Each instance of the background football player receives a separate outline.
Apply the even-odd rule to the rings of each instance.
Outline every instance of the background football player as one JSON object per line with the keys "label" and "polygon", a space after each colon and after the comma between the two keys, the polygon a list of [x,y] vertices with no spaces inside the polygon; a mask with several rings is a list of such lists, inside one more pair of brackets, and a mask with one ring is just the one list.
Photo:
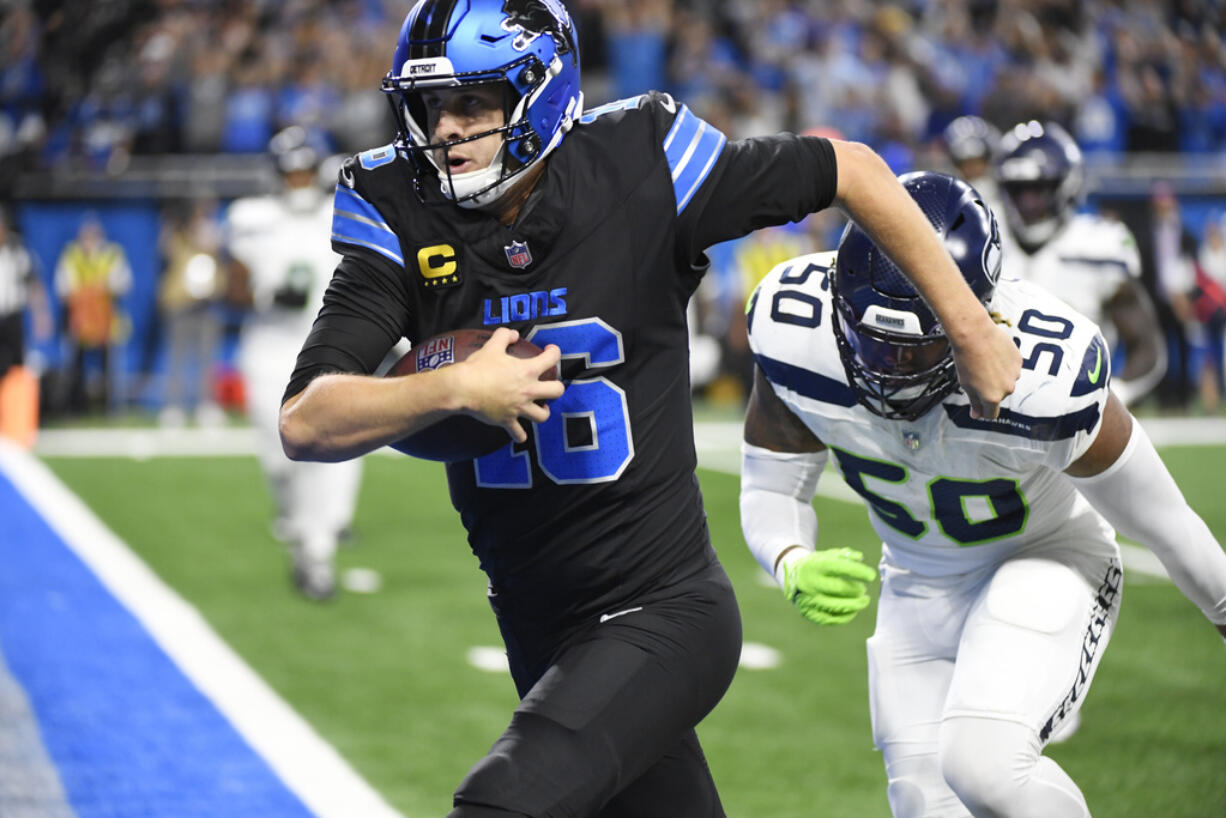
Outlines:
{"label": "background football player", "polygon": [[1019,341],[1025,361],[1022,377],[995,422],[974,419],[954,380],[947,339],[921,298],[860,227],[850,223],[836,253],[800,257],[776,268],[753,295],[749,334],[758,368],[744,429],[741,511],[745,538],[752,552],[806,618],[820,624],[846,623],[870,602],[867,586],[878,575],[848,546],[815,550],[818,523],[811,502],[826,461],[833,460],[848,485],[864,497],[874,529],[883,541],[880,602],[868,659],[873,738],[883,754],[894,816],[1018,816],[1058,818],[1091,814],[1078,787],[1056,763],[1040,754],[1053,731],[1081,706],[1118,617],[1123,578],[1114,528],[1153,550],[1178,586],[1226,636],[1226,554],[1184,498],[1143,430],[1112,392],[1105,344],[1095,324],[1031,282],[1000,278],[1001,255],[994,218],[973,188],[947,175],[919,172],[902,178],[986,308]]}
{"label": "background football player", "polygon": [[982,118],[974,115],[965,115],[953,119],[942,132],[941,144],[957,176],[964,180],[978,191],[985,202],[997,215],[1001,212],[997,187],[992,175],[993,158],[999,146],[1001,135],[999,129]]}
{"label": "background football player", "polygon": [[338,259],[325,237],[331,222],[331,201],[317,185],[316,170],[322,158],[301,127],[295,126],[277,133],[269,145],[283,187],[277,194],[236,200],[227,211],[224,225],[232,280],[230,300],[248,307],[242,330],[237,361],[245,384],[248,417],[258,436],[260,461],[275,503],[274,534],[290,546],[294,584],[308,597],[325,600],[335,592],[334,554],[340,537],[352,523],[361,476],[361,460],[338,463],[294,463],[282,451],[278,430],[278,416],[282,390],[303,340],[323,302],[324,291]]}
{"label": "background football player", "polygon": [[1003,215],[1004,275],[1037,282],[1100,326],[1111,350],[1123,346],[1123,366],[1111,387],[1126,405],[1132,405],[1159,384],[1165,372],[1167,359],[1163,336],[1152,300],[1140,280],[1140,260],[1134,236],[1121,221],[1075,210],[1084,190],[1084,165],[1080,149],[1059,123],[1030,121],[1016,125],[1003,136],[991,171],[998,186]]}

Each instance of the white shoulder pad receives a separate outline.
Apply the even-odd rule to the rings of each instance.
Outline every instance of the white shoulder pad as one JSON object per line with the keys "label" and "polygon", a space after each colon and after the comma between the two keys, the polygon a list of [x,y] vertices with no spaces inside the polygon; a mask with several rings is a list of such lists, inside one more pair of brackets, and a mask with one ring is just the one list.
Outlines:
{"label": "white shoulder pad", "polygon": [[1140,275],[1140,258],[1135,239],[1127,226],[1119,221],[1092,214],[1076,214],[1058,239],[1060,259],[1067,262],[1077,262],[1119,270],[1134,279]]}
{"label": "white shoulder pad", "polygon": [[779,264],[765,276],[750,298],[747,308],[747,322],[750,346],[755,362],[776,388],[791,391],[804,398],[845,407],[857,405],[855,394],[848,385],[831,326],[833,305],[830,293],[829,280],[835,255],[832,251],[804,255]]}
{"label": "white shoulder pad", "polygon": [[991,306],[995,318],[1006,327],[1019,347],[1024,362],[1014,393],[1003,401],[999,419],[992,421],[970,418],[965,396],[943,407],[957,425],[994,430],[1021,439],[1013,442],[1045,451],[1044,462],[1055,470],[1061,470],[1082,455],[1097,436],[1109,392],[1110,354],[1097,325],[1042,288],[1016,279],[1001,279]]}

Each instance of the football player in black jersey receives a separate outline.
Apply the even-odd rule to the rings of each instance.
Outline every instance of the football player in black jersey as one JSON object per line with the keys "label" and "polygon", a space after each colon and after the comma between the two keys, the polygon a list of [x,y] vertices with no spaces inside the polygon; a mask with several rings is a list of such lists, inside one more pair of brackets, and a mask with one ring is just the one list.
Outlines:
{"label": "football player in black jersey", "polygon": [[[740,619],[731,586],[711,547],[696,476],[687,359],[686,304],[707,268],[706,247],[837,204],[868,229],[929,299],[950,335],[977,411],[993,417],[1021,368],[1017,349],[982,310],[923,215],[879,156],[858,144],[786,135],[733,142],[669,96],[655,93],[583,110],[575,29],[559,0],[422,0],[407,14],[384,86],[401,125],[395,143],[354,156],[341,170],[335,201],[332,244],[343,256],[285,394],[281,417],[282,444],[293,459],[339,460],[357,456],[425,428],[450,413],[465,413],[508,429],[507,446],[489,455],[447,465],[451,494],[483,570],[521,700],[506,731],[455,791],[453,818],[499,815],[706,818],[724,814],[693,729],[729,687],[740,654]],[[496,330],[484,348],[456,365],[389,379],[369,376],[395,341],[481,326]],[[526,360],[502,354],[521,333],[545,351]],[[537,380],[561,361],[561,381]]]}

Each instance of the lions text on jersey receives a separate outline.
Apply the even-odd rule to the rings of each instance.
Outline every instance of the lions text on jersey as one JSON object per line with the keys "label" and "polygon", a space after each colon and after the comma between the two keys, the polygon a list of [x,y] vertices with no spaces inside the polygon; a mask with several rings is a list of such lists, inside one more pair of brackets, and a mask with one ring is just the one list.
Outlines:
{"label": "lions text on jersey", "polygon": [[902,568],[926,575],[963,573],[994,564],[1023,550],[1070,545],[1101,555],[1115,552],[1114,533],[1060,473],[1088,449],[1098,431],[1107,397],[1110,369],[1105,342],[1092,322],[1044,290],[1016,279],[1001,279],[990,307],[1018,343],[1025,362],[1015,392],[1004,401],[998,420],[972,419],[965,395],[958,391],[913,422],[882,419],[860,405],[846,377],[832,328],[828,277],[834,253],[804,256],[773,269],[752,296],[749,320],[750,343],[756,362],[781,400],[820,439],[827,442],[845,482],[865,499],[873,527],[884,542],[886,559]]}

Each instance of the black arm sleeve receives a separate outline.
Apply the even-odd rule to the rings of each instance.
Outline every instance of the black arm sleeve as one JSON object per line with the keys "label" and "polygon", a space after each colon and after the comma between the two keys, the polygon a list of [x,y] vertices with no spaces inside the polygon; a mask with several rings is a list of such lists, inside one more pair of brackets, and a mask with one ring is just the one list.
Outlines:
{"label": "black arm sleeve", "polygon": [[410,309],[409,298],[403,276],[394,275],[390,269],[347,254],[340,263],[325,294],[324,303],[301,350],[282,402],[304,390],[315,377],[332,372],[372,374],[386,354],[406,332]]}
{"label": "black arm sleeve", "polygon": [[693,258],[713,244],[737,238],[759,228],[796,221],[831,205],[837,189],[837,166],[833,147],[827,139],[785,133],[729,142],[714,170],[714,178],[700,193],[698,216],[689,246]]}

